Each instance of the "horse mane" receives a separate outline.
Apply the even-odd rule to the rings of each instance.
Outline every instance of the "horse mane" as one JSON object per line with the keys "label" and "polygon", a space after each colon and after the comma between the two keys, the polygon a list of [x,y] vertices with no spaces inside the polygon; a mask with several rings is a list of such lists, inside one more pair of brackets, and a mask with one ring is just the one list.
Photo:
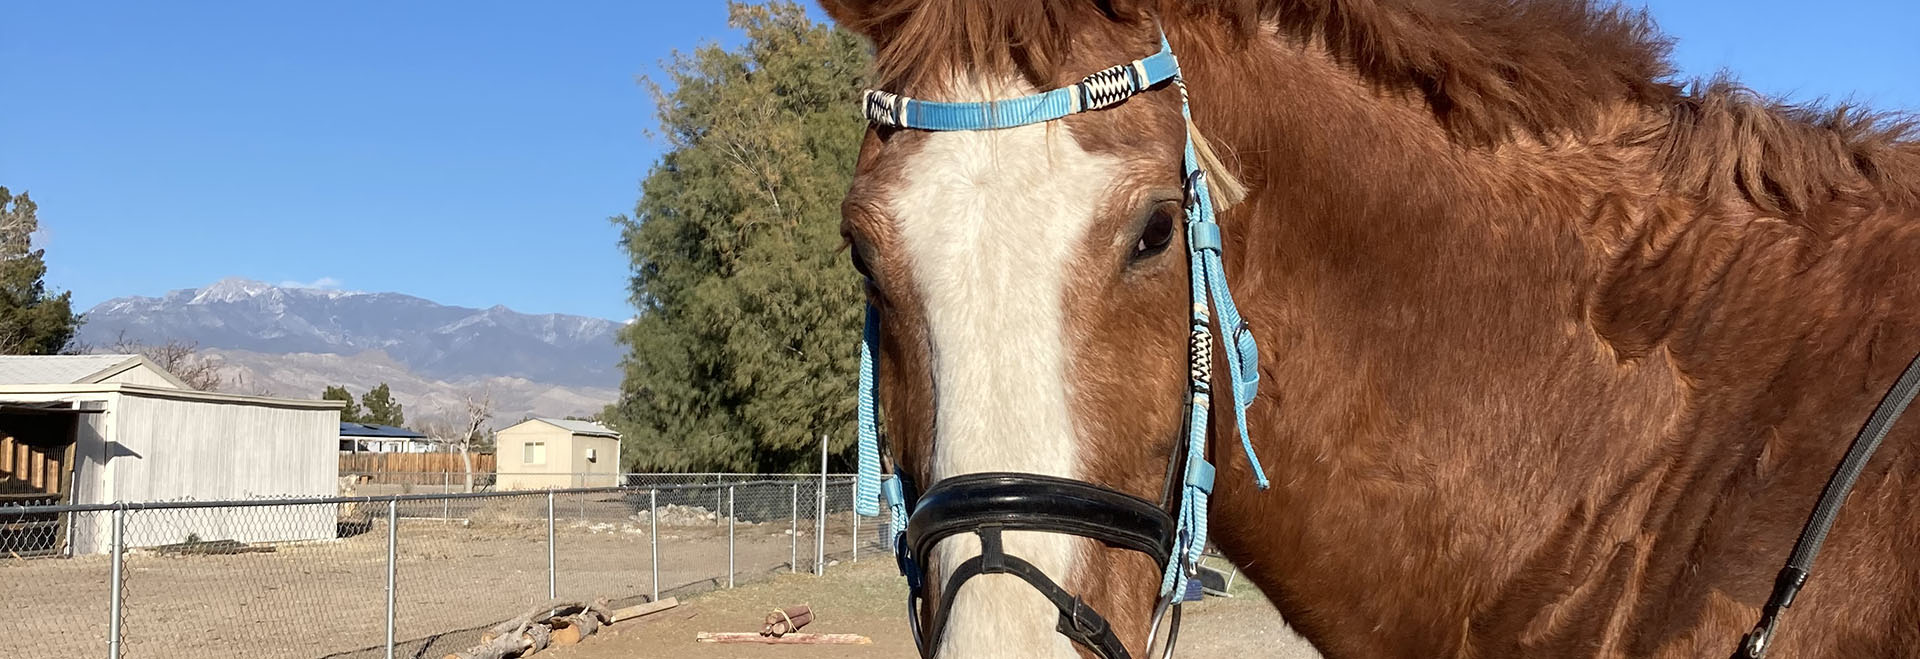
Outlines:
{"label": "horse mane", "polygon": [[1705,201],[1741,197],[1768,213],[1800,215],[1831,199],[1858,200],[1872,191],[1904,206],[1920,205],[1920,122],[1909,115],[1865,111],[1852,106],[1791,105],[1765,98],[1724,76],[1686,88],[1672,82],[1674,71],[1668,58],[1672,40],[1660,33],[1646,12],[1588,0],[1209,0],[1192,11],[1222,19],[1247,36],[1276,27],[1280,37],[1311,40],[1379,87],[1417,92],[1456,141],[1492,146],[1522,135],[1542,140],[1591,136],[1605,114],[1624,105],[1649,110],[1650,121],[1621,139],[1622,145],[1652,147],[1659,155],[1668,192]]}
{"label": "horse mane", "polygon": [[1056,78],[1078,31],[1116,19],[1144,19],[1151,12],[1226,26],[1236,40],[1272,36],[1320,46],[1374,86],[1420,97],[1446,132],[1462,144],[1493,146],[1524,137],[1545,141],[1592,137],[1609,113],[1624,107],[1644,108],[1651,120],[1617,138],[1619,145],[1654,148],[1672,193],[1705,200],[1740,195],[1767,212],[1800,213],[1826,201],[1876,190],[1886,201],[1920,206],[1920,126],[1908,115],[1775,103],[1722,77],[1687,87],[1676,83],[1668,55],[1671,43],[1644,12],[1590,0],[823,0],[828,12],[849,29],[874,37],[877,81],[884,86],[938,84],[939,79],[967,70],[1016,70],[1037,81]]}
{"label": "horse mane", "polygon": [[1663,106],[1660,120],[1624,142],[1656,148],[1668,191],[1708,201],[1742,196],[1763,212],[1801,218],[1796,223],[1823,234],[1831,232],[1805,216],[1824,203],[1836,201],[1865,207],[1887,202],[1906,208],[1920,207],[1920,131],[1920,124],[1913,115],[1871,112],[1844,103],[1826,109],[1816,105],[1791,105],[1773,101],[1722,77],[1697,85],[1695,90]]}

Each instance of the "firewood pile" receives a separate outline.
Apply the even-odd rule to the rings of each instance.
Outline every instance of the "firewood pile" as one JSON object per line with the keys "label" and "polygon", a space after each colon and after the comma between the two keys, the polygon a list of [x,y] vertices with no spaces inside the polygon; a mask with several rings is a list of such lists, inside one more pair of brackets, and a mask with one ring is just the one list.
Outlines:
{"label": "firewood pile", "polygon": [[588,603],[556,600],[540,605],[517,617],[501,623],[483,632],[479,645],[464,651],[447,654],[444,659],[514,659],[531,656],[550,647],[576,644],[600,631],[610,624],[643,616],[677,606],[676,598],[662,600],[619,609],[610,609],[604,599]]}
{"label": "firewood pile", "polygon": [[765,618],[761,636],[780,637],[797,630],[813,621],[813,615],[808,604],[799,606],[773,610]]}

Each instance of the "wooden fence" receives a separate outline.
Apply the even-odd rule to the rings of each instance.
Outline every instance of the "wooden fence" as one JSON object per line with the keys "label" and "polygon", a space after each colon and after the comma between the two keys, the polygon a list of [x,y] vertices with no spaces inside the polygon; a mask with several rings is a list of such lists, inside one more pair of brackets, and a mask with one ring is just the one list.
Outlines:
{"label": "wooden fence", "polygon": [[[440,474],[444,473],[463,474],[467,468],[460,453],[374,453],[340,454],[339,459],[339,471],[342,475],[351,474]],[[495,455],[485,453],[475,453],[470,456],[473,472],[491,474],[495,468]]]}

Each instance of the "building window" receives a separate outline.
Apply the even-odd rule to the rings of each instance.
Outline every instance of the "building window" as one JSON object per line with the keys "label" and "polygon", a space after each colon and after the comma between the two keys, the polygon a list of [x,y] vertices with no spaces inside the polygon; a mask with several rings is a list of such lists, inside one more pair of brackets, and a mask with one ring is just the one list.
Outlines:
{"label": "building window", "polygon": [[523,445],[523,463],[530,465],[543,465],[546,461],[546,452],[544,442],[528,442]]}

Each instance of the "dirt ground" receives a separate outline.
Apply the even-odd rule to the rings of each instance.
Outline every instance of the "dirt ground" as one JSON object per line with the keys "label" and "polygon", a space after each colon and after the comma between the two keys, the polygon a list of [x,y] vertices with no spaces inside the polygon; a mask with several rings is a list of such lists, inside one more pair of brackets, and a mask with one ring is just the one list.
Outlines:
{"label": "dirt ground", "polygon": [[[742,518],[767,520],[735,526],[735,577],[741,588],[726,590],[728,531],[723,519],[700,515],[706,509],[682,507],[658,522],[660,595],[682,597],[683,606],[636,623],[621,625],[581,646],[542,653],[555,659],[630,659],[646,657],[904,657],[912,655],[901,596],[904,587],[872,524],[863,527],[863,560],[854,564],[851,514],[830,515],[826,525],[827,575],[813,578],[814,522],[803,518],[793,536],[789,495],[761,501],[763,516],[742,500]],[[384,656],[388,533],[383,519],[343,525],[340,539],[276,545],[271,552],[222,555],[182,555],[135,549],[124,562],[123,656],[132,659],[266,658],[277,659],[376,659]],[[429,502],[400,512],[394,596],[396,656],[435,659],[475,644],[480,630],[548,600],[546,501],[542,497],[524,502]],[[8,657],[59,659],[106,656],[112,562],[103,555],[72,558],[23,559],[0,556],[0,625],[0,638],[13,639]],[[632,501],[585,499],[557,502],[552,553],[558,597],[585,600],[604,598],[619,606],[645,601],[654,591],[651,528]],[[1240,585],[1233,599],[1213,599],[1190,606],[1182,634],[1182,656],[1213,657],[1238,653],[1287,659],[1315,658],[1257,593]],[[699,644],[692,641],[697,631],[750,631],[774,604],[812,603],[819,617],[809,631],[860,633],[875,639],[872,646],[806,648]]]}
{"label": "dirt ground", "polygon": [[[273,552],[226,555],[166,555],[142,549],[129,553],[124,565],[124,656],[133,659],[171,659],[191,657],[341,658],[382,657],[385,639],[387,533],[382,522],[338,540],[278,545]],[[401,656],[438,658],[471,644],[478,630],[547,600],[547,550],[544,499],[537,510],[466,510],[451,520],[438,518],[439,510],[403,513],[397,544],[396,633]],[[0,608],[15,614],[0,617],[0,638],[29,640],[10,644],[12,657],[58,659],[105,656],[111,564],[106,555],[66,559],[0,559]],[[586,502],[556,524],[553,557],[557,570],[555,589],[561,598],[606,598],[618,604],[640,602],[654,590],[648,525],[634,521],[627,510]],[[726,585],[728,532],[723,521],[659,526],[660,588],[663,596],[691,594]],[[736,579],[744,584],[790,570],[790,521],[737,525]],[[852,548],[851,517],[831,515],[827,543],[830,558],[849,559]],[[797,543],[800,570],[811,570],[815,542],[810,520],[803,520]]]}
{"label": "dirt ground", "polygon": [[[684,598],[679,607],[634,622],[618,624],[578,645],[551,649],[536,656],[548,659],[754,659],[844,659],[915,657],[904,611],[904,582],[885,559],[833,566],[824,578],[807,575],[780,575],[767,582]],[[1318,659],[1316,652],[1293,632],[1260,594],[1242,582],[1235,585],[1232,598],[1210,598],[1187,606],[1177,655],[1187,657],[1270,657],[1278,659]],[[763,616],[773,607],[809,603],[817,618],[805,631],[820,633],[853,633],[871,637],[872,645],[818,646],[717,645],[696,642],[695,635],[702,631],[757,631]]]}

